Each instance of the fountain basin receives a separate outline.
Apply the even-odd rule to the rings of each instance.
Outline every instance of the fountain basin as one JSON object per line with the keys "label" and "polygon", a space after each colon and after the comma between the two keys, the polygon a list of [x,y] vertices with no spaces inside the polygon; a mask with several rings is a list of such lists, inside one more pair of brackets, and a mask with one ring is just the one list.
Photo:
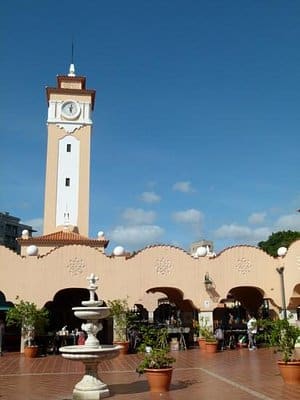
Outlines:
{"label": "fountain basin", "polygon": [[75,316],[81,319],[90,320],[97,320],[107,318],[110,314],[110,309],[107,307],[73,307],[72,309],[74,312]]}
{"label": "fountain basin", "polygon": [[110,396],[110,392],[107,386],[100,378],[98,374],[98,365],[101,361],[117,357],[122,346],[116,345],[100,345],[96,348],[92,348],[85,345],[75,345],[73,346],[65,346],[60,348],[59,350],[64,358],[74,361],[81,361],[85,367],[85,372],[83,378],[75,385],[72,400],[99,400]]}
{"label": "fountain basin", "polygon": [[88,301],[83,301],[80,303],[84,306],[89,306],[94,307],[98,306],[98,307],[102,306],[103,302],[102,300],[97,301],[93,300],[86,300]]}
{"label": "fountain basin", "polygon": [[99,345],[97,348],[95,347],[92,348],[85,345],[74,345],[72,346],[66,346],[59,348],[59,350],[64,358],[75,360],[81,360],[84,358],[93,358],[106,359],[110,359],[116,357],[119,353],[122,347],[123,346],[117,345]]}

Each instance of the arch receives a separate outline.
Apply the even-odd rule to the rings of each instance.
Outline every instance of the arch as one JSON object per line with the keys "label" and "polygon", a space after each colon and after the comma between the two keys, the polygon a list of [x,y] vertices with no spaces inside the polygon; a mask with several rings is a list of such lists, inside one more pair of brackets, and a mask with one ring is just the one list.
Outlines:
{"label": "arch", "polygon": [[50,317],[49,330],[55,332],[66,326],[69,331],[80,328],[82,321],[75,317],[71,307],[76,307],[80,306],[83,300],[89,300],[89,293],[88,289],[80,288],[64,288],[66,289],[59,290],[54,296],[52,301],[48,301],[45,306],[49,311]]}
{"label": "arch", "polygon": [[245,308],[248,312],[252,312],[256,313],[263,303],[264,295],[265,292],[260,288],[255,286],[240,286],[230,289],[230,293],[233,299],[236,301],[240,302],[243,308]]}
{"label": "arch", "polygon": [[183,298],[183,291],[178,288],[172,287],[154,287],[147,290],[146,293],[155,293],[159,292],[165,294],[168,298],[170,302],[175,304],[177,308],[183,311],[189,312],[194,311],[199,309],[194,305],[194,304],[192,300]]}
{"label": "arch", "polygon": [[5,312],[10,308],[14,306],[13,302],[9,301],[6,300],[6,297],[2,291],[0,291],[0,312]]}
{"label": "arch", "polygon": [[[186,333],[184,333],[184,343],[189,345],[193,343],[193,322],[199,310],[190,299],[184,299],[184,293],[180,288],[163,286],[165,287],[154,287],[147,290],[146,293],[162,293],[166,295],[167,299],[164,298],[158,299],[158,307],[154,311],[154,322],[165,325],[171,328],[174,327],[183,327],[188,329]],[[175,336],[179,335],[175,332]]]}
{"label": "arch", "polygon": [[293,292],[291,297],[289,300],[288,305],[288,309],[296,309],[300,307],[300,283],[298,284],[296,284],[293,290]]}
{"label": "arch", "polygon": [[263,318],[270,316],[269,304],[273,300],[264,298],[265,291],[260,288],[255,286],[237,286],[230,289],[226,297],[222,299],[217,307],[213,310],[213,320],[225,326],[234,324],[237,325],[244,323],[247,319],[247,314],[250,313]]}

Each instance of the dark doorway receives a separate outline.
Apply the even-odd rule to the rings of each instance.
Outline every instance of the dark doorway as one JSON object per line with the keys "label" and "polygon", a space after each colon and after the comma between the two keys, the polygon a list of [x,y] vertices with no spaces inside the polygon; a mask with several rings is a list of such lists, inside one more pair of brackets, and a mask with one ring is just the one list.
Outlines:
{"label": "dark doorway", "polygon": [[89,293],[88,289],[78,288],[70,288],[68,289],[64,289],[56,293],[52,301],[47,302],[45,306],[49,311],[50,315],[49,331],[56,332],[60,330],[66,326],[69,332],[76,329],[76,328],[80,330],[81,325],[83,321],[80,320],[74,316],[74,312],[72,311],[72,307],[76,307],[81,306],[81,302],[84,300],[89,300]]}

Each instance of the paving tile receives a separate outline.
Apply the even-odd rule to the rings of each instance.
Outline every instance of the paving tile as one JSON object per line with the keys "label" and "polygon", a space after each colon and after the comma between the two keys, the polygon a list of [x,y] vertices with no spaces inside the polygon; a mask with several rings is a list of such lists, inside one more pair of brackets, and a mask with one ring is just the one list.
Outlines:
{"label": "paving tile", "polygon": [[[184,351],[172,352],[176,359],[170,392],[165,394],[153,394],[149,393],[145,375],[140,376],[134,371],[141,356],[134,354],[117,357],[116,359],[103,361],[99,367],[99,374],[102,380],[109,385],[112,400],[207,400],[213,399],[232,400],[300,400],[300,386],[284,385],[276,364],[277,356],[269,349],[259,349],[255,352],[250,352],[246,349],[228,350],[214,354],[209,354],[197,349],[191,349]],[[72,400],[72,393],[74,385],[80,380],[84,371],[83,364],[65,359],[58,355],[53,355],[32,359],[28,359],[18,353],[5,353],[0,359],[0,400]]]}

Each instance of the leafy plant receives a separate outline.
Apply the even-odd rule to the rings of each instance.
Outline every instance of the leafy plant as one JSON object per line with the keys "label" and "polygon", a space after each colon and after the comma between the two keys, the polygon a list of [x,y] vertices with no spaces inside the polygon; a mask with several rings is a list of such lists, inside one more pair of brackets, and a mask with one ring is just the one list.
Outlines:
{"label": "leafy plant", "polygon": [[111,314],[114,320],[114,328],[115,340],[118,341],[125,342],[127,339],[127,326],[129,310],[128,304],[128,300],[126,299],[114,299],[116,300],[112,300],[108,301],[108,307],[110,308]]}
{"label": "leafy plant", "polygon": [[148,325],[140,325],[139,329],[140,339],[141,341],[139,346],[138,349],[139,352],[144,352],[146,349],[146,347],[165,349],[168,347],[168,332],[167,328],[158,328],[154,326]]}
{"label": "leafy plant", "polygon": [[17,302],[14,307],[10,308],[7,313],[6,318],[7,325],[15,325],[21,328],[21,334],[24,339],[27,346],[32,346],[35,335],[39,333],[43,333],[44,329],[48,322],[48,318],[49,314],[48,310],[44,308],[38,309],[36,304],[28,301],[20,300],[18,304]]}
{"label": "leafy plant", "polygon": [[292,358],[296,341],[300,335],[300,328],[289,323],[288,319],[279,319],[275,320],[260,320],[258,323],[259,326],[263,331],[259,336],[266,344],[272,347],[275,347],[276,351],[282,353],[282,358],[285,363],[292,361]]}
{"label": "leafy plant", "polygon": [[199,336],[200,334],[200,325],[198,320],[193,319],[192,322],[192,324],[194,335]]}
{"label": "leafy plant", "polygon": [[216,338],[214,334],[211,329],[207,328],[206,329],[204,333],[203,331],[203,335],[204,337],[206,342],[216,342]]}
{"label": "leafy plant", "polygon": [[216,339],[212,330],[208,325],[208,322],[206,318],[202,316],[200,319],[200,321],[198,323],[198,328],[200,336],[200,337],[205,338],[206,342],[207,341],[213,342],[217,340]]}
{"label": "leafy plant", "polygon": [[143,359],[137,367],[136,370],[139,374],[143,374],[145,371],[145,369],[161,369],[168,368],[172,367],[172,364],[176,361],[174,357],[170,356],[167,348],[155,348],[150,352],[145,354],[144,358]]}

